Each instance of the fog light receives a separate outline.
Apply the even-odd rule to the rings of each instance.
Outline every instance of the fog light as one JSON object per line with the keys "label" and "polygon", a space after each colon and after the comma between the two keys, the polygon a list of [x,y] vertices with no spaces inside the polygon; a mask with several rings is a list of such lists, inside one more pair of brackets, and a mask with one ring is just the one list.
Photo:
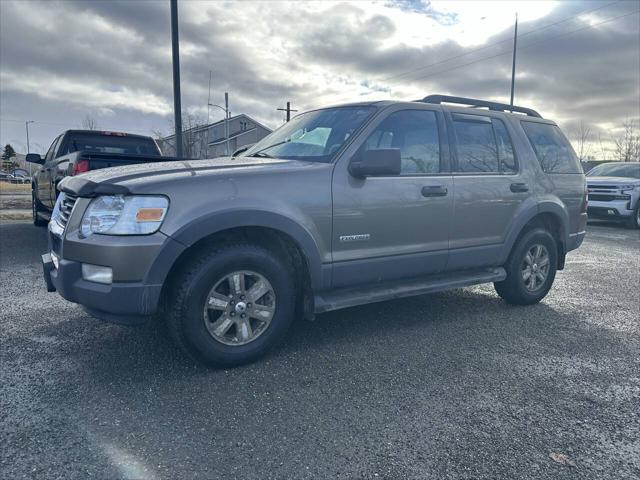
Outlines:
{"label": "fog light", "polygon": [[111,284],[113,276],[112,269],[113,268],[82,263],[82,275],[83,279],[88,281],[105,284]]}

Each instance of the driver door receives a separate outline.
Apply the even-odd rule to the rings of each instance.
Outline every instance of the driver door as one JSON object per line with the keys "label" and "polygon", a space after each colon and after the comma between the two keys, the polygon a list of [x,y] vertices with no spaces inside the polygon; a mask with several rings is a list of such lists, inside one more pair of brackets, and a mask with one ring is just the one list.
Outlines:
{"label": "driver door", "polygon": [[[443,271],[447,262],[451,219],[453,212],[453,180],[448,167],[448,146],[442,114],[438,107],[425,106],[408,108],[395,107],[368,127],[360,136],[364,138],[354,155],[345,154],[336,168],[333,183],[333,271],[332,284],[333,288],[368,284],[404,278],[418,277]],[[349,175],[348,164],[365,149],[398,148],[403,162],[400,175],[370,177],[359,179]]]}

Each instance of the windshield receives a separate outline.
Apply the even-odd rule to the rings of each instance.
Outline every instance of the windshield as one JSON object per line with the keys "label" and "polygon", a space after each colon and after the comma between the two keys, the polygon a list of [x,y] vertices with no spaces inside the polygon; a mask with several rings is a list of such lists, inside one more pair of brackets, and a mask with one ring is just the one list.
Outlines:
{"label": "windshield", "polygon": [[266,137],[242,154],[248,157],[252,156],[321,162],[330,162],[336,153],[346,141],[364,122],[374,111],[374,107],[364,106],[356,107],[338,107],[312,111],[299,115]]}
{"label": "windshield", "polygon": [[627,164],[621,163],[609,163],[607,164],[603,164],[595,167],[587,173],[587,176],[594,176],[592,177],[601,176],[624,177],[640,179],[640,163]]}

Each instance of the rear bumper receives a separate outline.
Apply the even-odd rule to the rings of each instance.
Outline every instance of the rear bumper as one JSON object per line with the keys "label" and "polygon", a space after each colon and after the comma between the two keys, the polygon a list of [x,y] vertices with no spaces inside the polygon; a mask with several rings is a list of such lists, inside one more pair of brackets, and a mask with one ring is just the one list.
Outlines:
{"label": "rear bumper", "polygon": [[580,247],[583,242],[586,235],[586,234],[585,230],[581,232],[575,233],[570,235],[569,238],[567,245],[567,252],[574,250]]}
{"label": "rear bumper", "polygon": [[44,278],[49,291],[56,291],[64,298],[69,301],[80,304],[92,315],[102,320],[124,324],[141,324],[157,311],[162,285],[150,285],[137,282],[123,282],[107,285],[87,281],[82,278],[81,263],[60,258],[56,269],[49,253],[42,257]]}

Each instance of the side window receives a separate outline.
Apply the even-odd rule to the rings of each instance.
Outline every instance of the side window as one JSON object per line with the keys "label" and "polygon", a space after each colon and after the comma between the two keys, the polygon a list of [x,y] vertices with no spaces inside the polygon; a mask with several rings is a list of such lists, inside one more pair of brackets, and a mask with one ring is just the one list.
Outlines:
{"label": "side window", "polygon": [[477,120],[470,119],[471,115],[465,115],[465,120],[458,119],[454,116],[453,124],[456,138],[456,145],[458,164],[457,172],[482,173],[488,173],[499,172],[498,150],[492,124],[489,117],[477,116]]}
{"label": "side window", "polygon": [[440,148],[436,112],[424,110],[405,110],[392,113],[385,119],[381,123],[365,142],[364,146],[365,150],[396,148],[400,150],[402,162],[401,169],[401,175],[421,174],[431,174],[440,172]]}
{"label": "side window", "polygon": [[500,164],[500,171],[504,173],[517,173],[517,168],[513,146],[509,135],[505,125],[502,120],[494,118],[492,121],[496,137],[498,152],[498,156]]}
{"label": "side window", "polygon": [[53,159],[54,157],[54,153],[62,136],[60,135],[53,141],[50,147],[45,156],[45,161],[49,161]]}
{"label": "side window", "polygon": [[564,136],[556,125],[546,124],[534,122],[522,121],[521,124],[542,168],[545,173],[582,173],[582,168],[576,155],[568,141]]}

